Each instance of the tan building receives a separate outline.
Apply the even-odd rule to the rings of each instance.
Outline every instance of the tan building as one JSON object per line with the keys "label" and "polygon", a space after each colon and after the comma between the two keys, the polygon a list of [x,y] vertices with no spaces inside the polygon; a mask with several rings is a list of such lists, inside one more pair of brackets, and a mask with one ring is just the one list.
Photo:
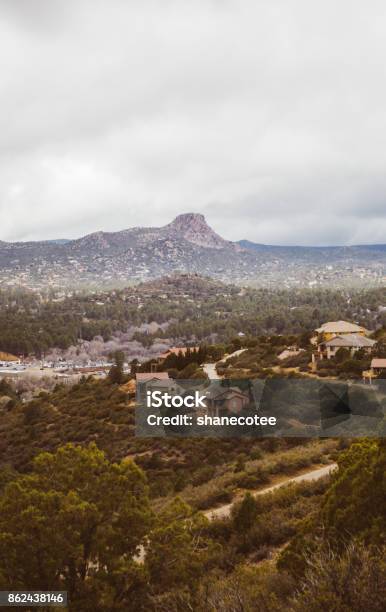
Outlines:
{"label": "tan building", "polygon": [[140,373],[136,373],[136,382],[139,383],[147,383],[151,381],[164,380],[170,379],[169,378],[169,376],[167,372],[148,372],[144,373],[142,372]]}
{"label": "tan building", "polygon": [[318,355],[321,359],[325,358],[330,359],[335,356],[339,349],[343,348],[349,350],[351,357],[356,352],[362,349],[367,353],[371,353],[372,349],[376,345],[376,341],[366,337],[367,336],[352,333],[348,333],[343,335],[337,335],[328,340],[324,340],[318,344]]}
{"label": "tan building", "polygon": [[386,370],[386,358],[373,358],[371,362],[371,369],[375,375],[378,375],[385,372]]}
{"label": "tan building", "polygon": [[325,323],[315,330],[318,335],[311,339],[311,343],[318,347],[312,358],[314,368],[317,361],[323,359],[332,359],[341,348],[347,349],[351,356],[356,352],[362,349],[367,353],[370,353],[377,342],[367,337],[370,333],[367,329],[357,324],[344,321],[335,321]]}
{"label": "tan building", "polygon": [[371,362],[370,369],[363,371],[362,375],[364,383],[368,382],[372,385],[372,380],[377,378],[378,376],[383,375],[386,371],[386,358],[373,358]]}
{"label": "tan building", "polygon": [[13,365],[17,365],[21,363],[21,359],[18,357],[8,353],[0,351],[0,363],[1,363],[5,365],[11,364]]}
{"label": "tan building", "polygon": [[328,341],[332,339],[337,336],[344,336],[348,334],[353,334],[363,336],[367,336],[370,332],[363,327],[356,324],[344,321],[336,321],[334,322],[328,322],[324,324],[315,330],[319,337],[319,342],[324,341]]}

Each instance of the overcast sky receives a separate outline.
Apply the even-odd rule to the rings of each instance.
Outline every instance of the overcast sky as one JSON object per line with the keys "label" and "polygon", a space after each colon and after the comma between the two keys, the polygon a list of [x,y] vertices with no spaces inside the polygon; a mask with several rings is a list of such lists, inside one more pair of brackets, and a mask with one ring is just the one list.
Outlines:
{"label": "overcast sky", "polygon": [[384,1],[328,0],[17,0],[0,0],[0,240],[20,240],[79,236],[97,230],[117,230],[139,225],[164,225],[181,212],[202,212],[215,230],[230,240],[245,239],[274,244],[340,244],[386,242],[386,6]]}

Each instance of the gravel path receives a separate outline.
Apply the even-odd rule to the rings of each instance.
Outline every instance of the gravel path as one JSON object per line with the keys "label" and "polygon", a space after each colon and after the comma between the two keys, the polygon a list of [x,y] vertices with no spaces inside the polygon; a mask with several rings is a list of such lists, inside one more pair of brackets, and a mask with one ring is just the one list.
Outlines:
{"label": "gravel path", "polygon": [[[285,480],[257,491],[251,492],[254,497],[266,494],[291,483],[296,483],[316,480],[330,474],[338,465],[334,463],[309,471],[297,476],[291,477]],[[215,509],[209,510],[204,513],[207,518],[211,520],[228,517],[235,502],[231,502]]]}

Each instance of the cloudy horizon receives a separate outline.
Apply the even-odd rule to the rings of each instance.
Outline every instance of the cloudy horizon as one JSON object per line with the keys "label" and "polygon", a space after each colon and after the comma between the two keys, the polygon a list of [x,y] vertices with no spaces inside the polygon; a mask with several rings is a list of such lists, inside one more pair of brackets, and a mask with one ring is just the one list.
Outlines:
{"label": "cloudy horizon", "polygon": [[260,1],[210,0],[123,1],[81,0],[0,0],[1,98],[0,141],[0,241],[75,238],[98,230],[116,231],[136,226],[162,226],[183,212],[203,213],[212,229],[229,240],[247,239],[265,244],[314,245],[386,243],[386,180],[384,173],[386,134],[386,88],[384,58],[386,54],[386,6],[377,0],[365,5],[356,0],[318,3],[301,0]]}

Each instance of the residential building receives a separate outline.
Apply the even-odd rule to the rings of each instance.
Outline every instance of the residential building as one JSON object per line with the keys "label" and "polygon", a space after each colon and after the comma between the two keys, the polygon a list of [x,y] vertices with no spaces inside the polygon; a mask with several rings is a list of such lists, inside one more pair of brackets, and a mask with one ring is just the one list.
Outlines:
{"label": "residential building", "polygon": [[242,409],[248,405],[250,401],[249,395],[243,392],[237,387],[232,387],[226,388],[216,385],[214,385],[205,390],[206,400],[205,401],[209,415],[214,416],[222,416],[231,413],[237,414],[242,411]]}
{"label": "residential building", "polygon": [[14,355],[4,352],[0,351],[0,363],[4,366],[10,365],[10,364],[14,365],[18,365],[21,364],[21,359],[18,357]]}
{"label": "residential building", "polygon": [[372,349],[376,345],[376,341],[366,337],[366,336],[355,333],[347,333],[342,335],[337,335],[328,340],[324,340],[318,344],[317,350],[318,352],[318,357],[321,359],[325,358],[330,359],[336,355],[340,348],[349,350],[351,357],[358,351],[362,349],[365,353],[371,353]]}
{"label": "residential building", "polygon": [[348,334],[354,334],[362,336],[366,336],[370,334],[365,328],[356,324],[345,321],[336,321],[334,322],[329,322],[325,323],[315,330],[318,335],[319,342],[324,341],[328,341],[332,339],[337,336],[344,336]]}
{"label": "residential building", "polygon": [[136,386],[137,396],[140,400],[144,400],[146,396],[146,392],[149,385],[151,386],[153,391],[157,389],[153,387],[162,381],[170,381],[169,376],[167,372],[148,372],[144,373],[142,372],[140,373],[136,373]]}
{"label": "residential building", "polygon": [[365,328],[355,323],[351,323],[346,321],[335,321],[325,323],[314,331],[318,334],[311,339],[311,343],[318,348],[312,356],[313,367],[315,367],[317,361],[324,358],[329,359],[333,358],[341,348],[347,349],[351,356],[361,349],[366,353],[370,353],[377,342],[369,338],[370,332]]}
{"label": "residential building", "polygon": [[386,358],[373,358],[371,362],[371,369],[375,375],[378,375],[386,372]]}

